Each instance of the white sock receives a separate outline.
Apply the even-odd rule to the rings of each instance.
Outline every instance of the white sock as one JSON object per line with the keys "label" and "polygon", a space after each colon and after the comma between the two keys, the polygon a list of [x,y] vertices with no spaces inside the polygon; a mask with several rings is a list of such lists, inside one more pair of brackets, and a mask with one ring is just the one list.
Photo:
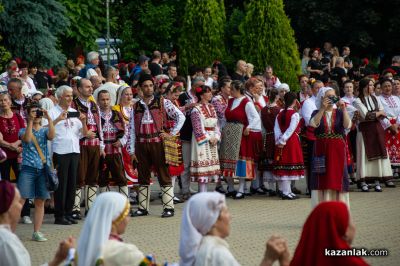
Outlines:
{"label": "white sock", "polygon": [[232,177],[224,177],[226,181],[228,184],[228,192],[233,192],[234,190],[234,181]]}
{"label": "white sock", "polygon": [[290,180],[283,180],[282,183],[282,191],[284,195],[289,195],[291,192],[291,184]]}
{"label": "white sock", "polygon": [[199,192],[207,192],[207,183],[198,183],[199,188]]}
{"label": "white sock", "polygon": [[243,194],[245,189],[246,180],[244,179],[239,179],[239,188],[238,192]]}

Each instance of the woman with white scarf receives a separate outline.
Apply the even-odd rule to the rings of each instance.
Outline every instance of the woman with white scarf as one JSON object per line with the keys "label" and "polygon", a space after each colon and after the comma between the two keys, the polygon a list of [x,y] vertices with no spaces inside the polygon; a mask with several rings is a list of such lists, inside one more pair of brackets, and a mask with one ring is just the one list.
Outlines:
{"label": "woman with white scarf", "polygon": [[[226,205],[225,196],[217,192],[204,192],[196,194],[190,198],[185,207],[182,216],[181,230],[179,251],[180,259],[179,266],[238,266],[240,265],[229,250],[229,246],[225,239],[230,233],[230,224],[231,216]],[[265,255],[260,266],[268,266],[273,264],[274,260],[281,259],[280,255],[286,247],[286,241],[279,237],[273,237],[268,241]],[[285,261],[280,261],[280,265],[287,265]]]}
{"label": "woman with white scarf", "polygon": [[116,192],[106,192],[99,195],[93,205],[86,219],[81,231],[75,256],[75,264],[79,266],[110,265],[142,265],[146,259],[143,253],[133,244],[124,243],[120,236],[125,232],[129,219],[130,204],[126,197]]}
{"label": "woman with white scarf", "polygon": [[[351,128],[351,120],[347,111],[345,103],[336,97],[334,89],[330,87],[324,87],[320,89],[316,98],[316,109],[311,116],[310,125],[315,128],[314,132],[316,139],[314,146],[314,152],[313,157],[314,165],[310,181],[311,195],[312,199],[311,202],[313,207],[324,201],[342,201],[349,206],[349,182],[346,164],[346,153],[345,130]],[[318,172],[316,168],[317,164],[320,167]]]}

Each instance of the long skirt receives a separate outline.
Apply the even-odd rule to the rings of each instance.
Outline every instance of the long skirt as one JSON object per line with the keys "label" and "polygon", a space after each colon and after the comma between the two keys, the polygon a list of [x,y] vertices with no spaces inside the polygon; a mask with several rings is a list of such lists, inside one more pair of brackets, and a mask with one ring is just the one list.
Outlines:
{"label": "long skirt", "polygon": [[367,158],[362,133],[359,131],[357,134],[357,166],[356,179],[361,181],[372,182],[378,180],[386,181],[392,178],[392,172],[389,158],[384,159],[380,159],[369,161]]}
{"label": "long skirt", "polygon": [[[400,132],[396,134],[393,134],[388,128],[385,132],[386,148],[387,149],[391,165],[394,167],[400,167]],[[390,121],[393,125],[396,121],[395,119],[391,119]]]}
{"label": "long skirt", "polygon": [[133,186],[138,185],[138,172],[136,168],[134,168],[131,162],[130,156],[128,152],[127,151],[126,147],[122,147],[122,159],[125,176],[126,177],[128,182],[128,186]]}
{"label": "long skirt", "polygon": [[260,156],[259,156],[262,150],[262,136],[261,132],[250,132],[248,136],[242,136],[240,149],[239,154],[239,158],[236,165],[236,178],[242,179],[253,180],[256,175],[256,168],[255,164],[259,161]]}
{"label": "long skirt", "polygon": [[276,180],[297,180],[304,177],[304,169],[305,169],[301,144],[299,137],[297,133],[293,133],[293,135],[287,140],[286,145],[282,148],[275,147],[275,156],[274,160],[273,173]]}
{"label": "long skirt", "polygon": [[325,190],[329,189],[339,191],[348,191],[349,187],[347,167],[346,149],[346,145],[345,141],[341,138],[319,138],[315,141],[314,148],[314,157],[325,156],[325,174],[317,174],[313,173],[312,176],[310,185],[312,190]]}
{"label": "long skirt", "polygon": [[220,173],[220,166],[218,154],[218,145],[211,146],[209,141],[204,144],[198,145],[193,134],[191,150],[191,161],[190,170],[191,178],[192,182],[207,183],[214,182],[218,181]]}

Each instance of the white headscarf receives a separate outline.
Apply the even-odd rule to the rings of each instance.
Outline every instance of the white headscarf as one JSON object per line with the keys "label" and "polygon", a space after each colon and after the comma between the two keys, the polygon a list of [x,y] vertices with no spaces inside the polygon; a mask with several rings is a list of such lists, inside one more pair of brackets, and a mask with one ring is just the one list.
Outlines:
{"label": "white headscarf", "polygon": [[322,104],[323,98],[324,98],[327,91],[334,90],[333,88],[329,87],[322,87],[318,92],[318,93],[316,97],[315,104],[318,110],[320,109]]}
{"label": "white headscarf", "polygon": [[121,85],[117,90],[117,96],[115,104],[117,105],[120,104],[122,97],[122,93],[128,88],[132,88],[129,85],[125,84]]}
{"label": "white headscarf", "polygon": [[40,105],[42,109],[44,109],[48,111],[54,107],[54,105],[53,101],[49,98],[41,98],[43,99],[39,100],[39,105]]}
{"label": "white headscarf", "polygon": [[225,196],[217,192],[203,192],[192,196],[185,206],[182,217],[179,252],[180,258],[180,266],[190,266],[194,265],[195,259],[202,237],[208,233],[216,222],[220,214],[221,210],[225,205]]}
{"label": "white headscarf", "polygon": [[284,83],[283,83],[279,85],[278,90],[284,90],[286,92],[290,92],[290,88],[288,84]]}
{"label": "white headscarf", "polygon": [[96,199],[92,207],[89,212],[82,229],[80,235],[78,242],[77,249],[78,266],[92,266],[96,264],[96,262],[100,256],[103,245],[108,241],[112,226],[112,222],[118,218],[123,214],[127,207],[129,210],[129,203],[126,197],[119,193],[115,192],[106,192],[100,194]]}

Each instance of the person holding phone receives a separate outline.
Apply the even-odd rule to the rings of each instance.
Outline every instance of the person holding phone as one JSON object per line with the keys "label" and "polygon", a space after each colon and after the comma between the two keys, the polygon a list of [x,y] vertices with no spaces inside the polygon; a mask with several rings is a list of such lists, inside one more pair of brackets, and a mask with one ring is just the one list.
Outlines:
{"label": "person holding phone", "polygon": [[[40,242],[47,241],[47,240],[40,231],[44,215],[44,201],[50,198],[49,192],[46,187],[45,169],[38,150],[35,145],[36,141],[45,157],[47,166],[51,167],[51,163],[50,154],[48,150],[47,140],[52,140],[55,135],[55,131],[53,123],[46,110],[40,108],[39,104],[33,103],[27,107],[28,120],[27,127],[20,130],[19,135],[22,141],[22,158],[23,158],[21,170],[18,180],[17,186],[21,194],[21,203],[24,203],[26,199],[34,199],[35,210],[34,217],[34,231],[32,236],[32,240]],[[48,120],[48,127],[41,127],[42,117]]]}
{"label": "person holding phone", "polygon": [[55,224],[69,225],[78,222],[72,216],[72,212],[76,186],[76,180],[78,171],[79,157],[80,152],[79,139],[83,136],[87,135],[86,116],[82,114],[78,118],[74,117],[68,117],[68,113],[77,113],[77,110],[70,107],[73,99],[73,88],[64,85],[58,88],[56,93],[59,103],[49,111],[49,117],[54,121],[55,131],[55,136],[52,143],[54,166],[56,168],[59,180],[59,188],[54,192],[55,210]]}
{"label": "person holding phone", "polygon": [[[310,181],[312,208],[324,201],[342,201],[349,206],[349,185],[347,169],[347,165],[345,135],[345,129],[351,128],[351,120],[347,111],[345,103],[336,96],[334,88],[328,87],[324,87],[320,89],[316,98],[316,105],[317,109],[313,113],[309,125],[315,128],[314,132],[316,139],[314,146],[314,158],[323,156],[325,159],[325,173],[312,173]],[[339,108],[334,108],[335,104]]]}

